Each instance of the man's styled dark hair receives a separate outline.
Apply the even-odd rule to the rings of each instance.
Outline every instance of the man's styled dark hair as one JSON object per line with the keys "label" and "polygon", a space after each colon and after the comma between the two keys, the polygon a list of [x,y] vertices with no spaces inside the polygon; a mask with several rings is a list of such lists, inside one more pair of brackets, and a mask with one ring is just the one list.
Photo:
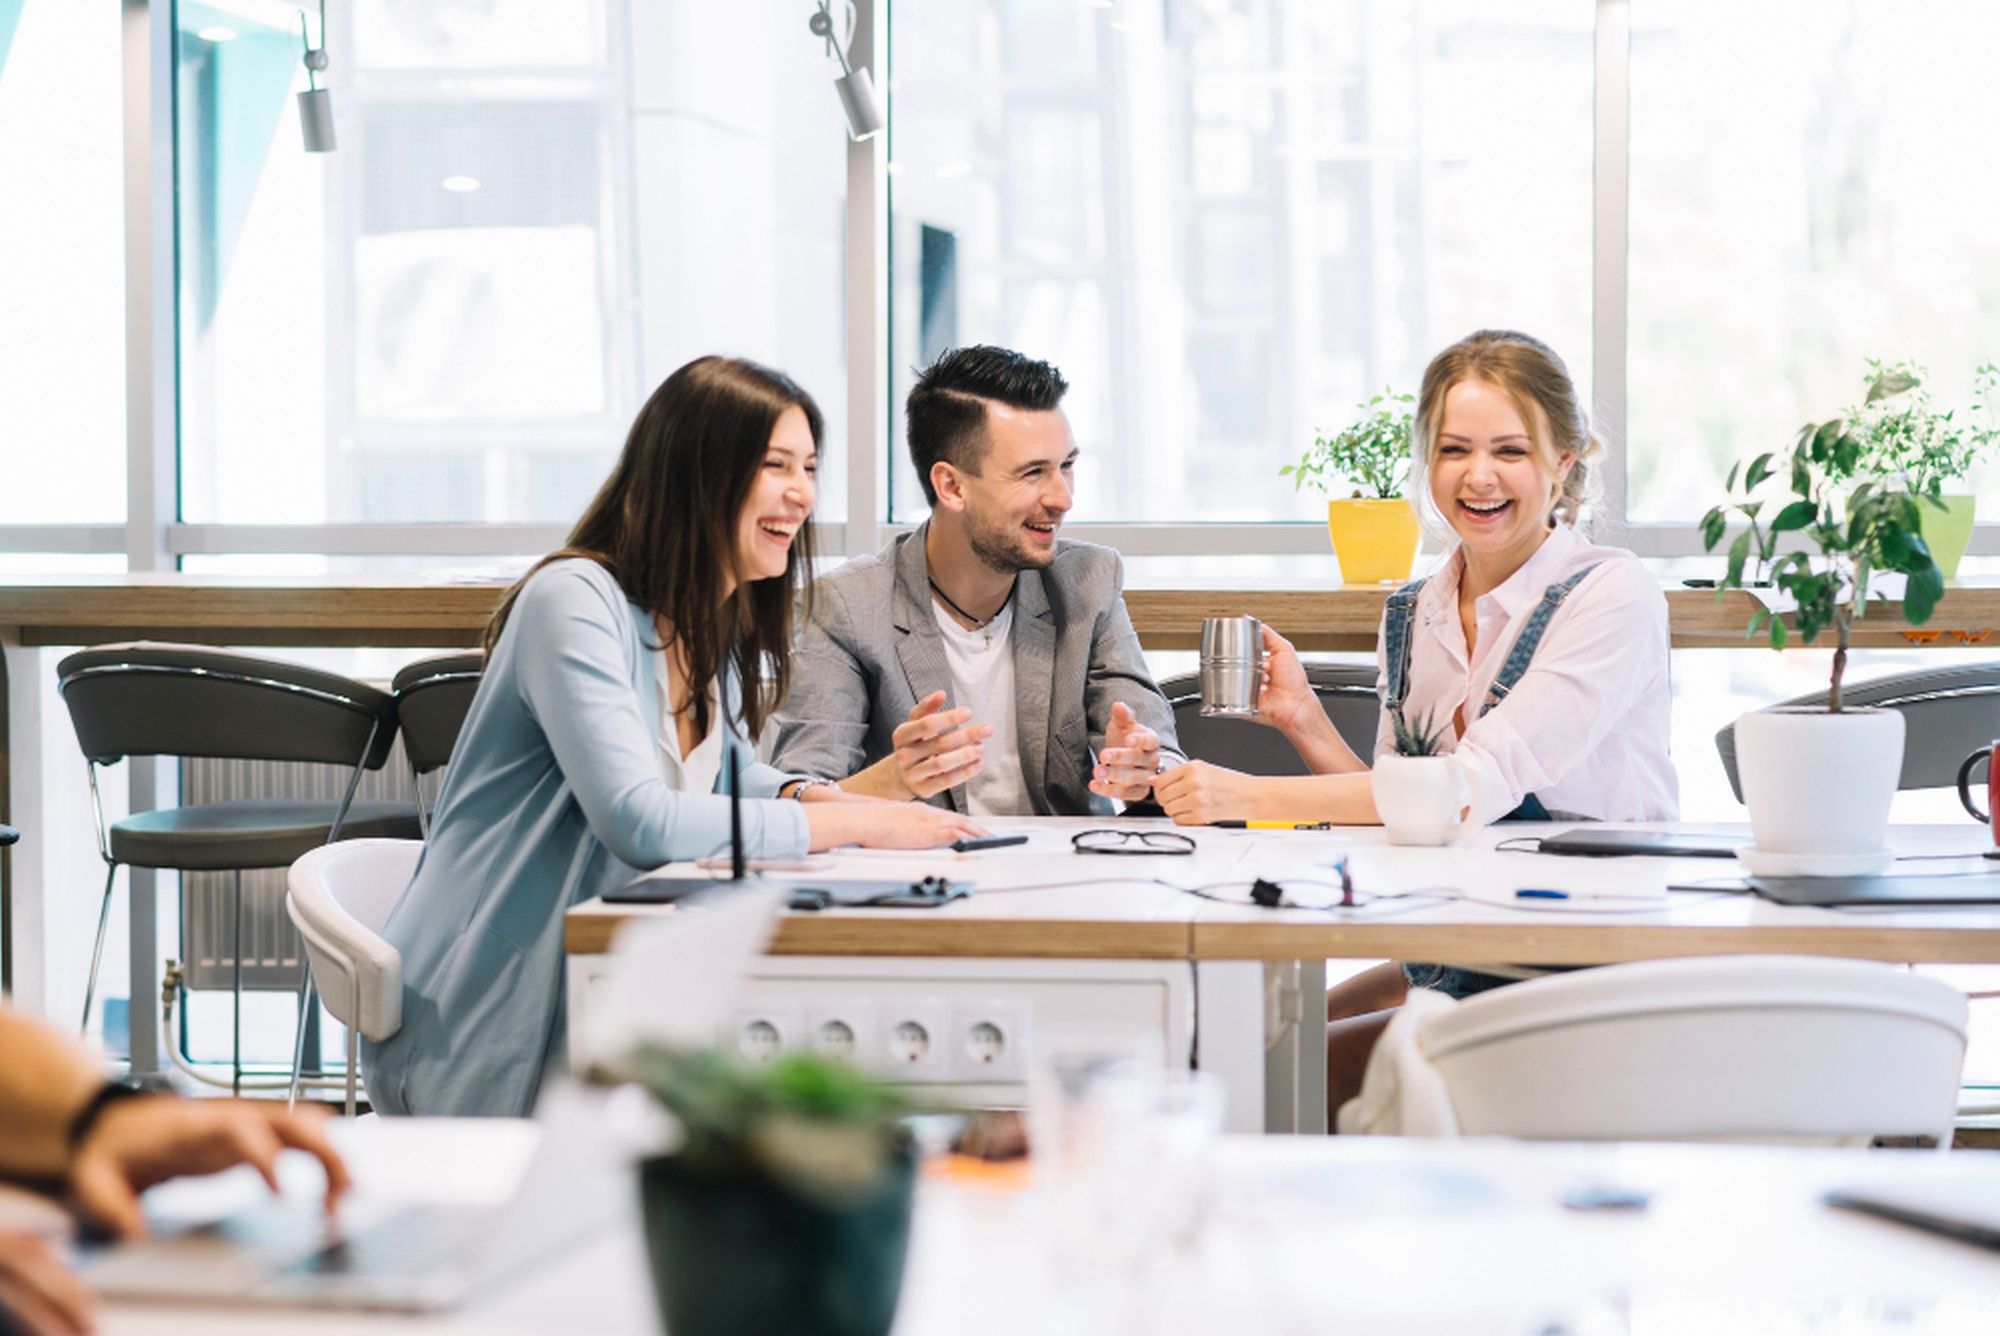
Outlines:
{"label": "man's styled dark hair", "polygon": [[1025,411],[1056,410],[1069,386],[1055,366],[1008,349],[987,345],[977,345],[945,351],[919,378],[908,396],[906,412],[909,452],[928,503],[934,507],[938,498],[930,476],[932,465],[941,459],[964,471],[977,473],[977,461],[986,443],[987,400]]}

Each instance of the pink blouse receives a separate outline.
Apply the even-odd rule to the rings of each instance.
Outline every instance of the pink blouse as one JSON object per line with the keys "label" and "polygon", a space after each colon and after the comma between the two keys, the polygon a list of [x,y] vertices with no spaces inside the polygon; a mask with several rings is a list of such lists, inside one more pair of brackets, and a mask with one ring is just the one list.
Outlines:
{"label": "pink blouse", "polygon": [[[1499,587],[1476,599],[1476,644],[1469,650],[1457,607],[1464,555],[1455,548],[1423,586],[1414,609],[1406,715],[1413,723],[1429,714],[1454,742],[1453,751],[1474,761],[1478,778],[1475,816],[1483,823],[1499,819],[1533,793],[1551,814],[1617,821],[1672,821],[1678,817],[1677,777],[1669,753],[1671,703],[1667,607],[1659,584],[1628,550],[1593,544],[1569,525],[1558,525],[1530,559]],[[1478,712],[1516,637],[1549,586],[1596,562],[1597,566],[1554,613],[1528,669],[1510,694],[1481,718]],[[1377,736],[1376,755],[1394,751],[1393,728],[1385,712]],[[1385,648],[1378,651],[1378,695],[1387,695]],[[1463,704],[1467,727],[1459,737],[1449,722]]]}

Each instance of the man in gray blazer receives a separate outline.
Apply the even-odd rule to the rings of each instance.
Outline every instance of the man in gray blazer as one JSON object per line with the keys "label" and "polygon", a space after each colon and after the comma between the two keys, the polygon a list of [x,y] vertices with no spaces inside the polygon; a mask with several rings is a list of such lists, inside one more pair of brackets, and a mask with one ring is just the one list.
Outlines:
{"label": "man in gray blazer", "polygon": [[920,377],[908,400],[909,448],[933,512],[923,527],[816,580],[812,615],[801,631],[789,693],[775,717],[774,758],[782,769],[821,777],[859,795],[923,799],[976,815],[1062,815],[1112,811],[1111,800],[1143,801],[1158,770],[1182,763],[1170,707],[1151,679],[1122,598],[1122,563],[1115,551],[1055,536],[1070,506],[1077,449],[1059,402],[1068,387],[1056,368],[1004,349],[977,346],[949,351]]}

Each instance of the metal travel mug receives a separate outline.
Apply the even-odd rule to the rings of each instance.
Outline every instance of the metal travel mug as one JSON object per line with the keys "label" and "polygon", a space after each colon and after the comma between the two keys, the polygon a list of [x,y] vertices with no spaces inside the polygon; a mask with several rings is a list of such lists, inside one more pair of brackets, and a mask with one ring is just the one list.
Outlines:
{"label": "metal travel mug", "polygon": [[1200,654],[1201,716],[1206,717],[1255,717],[1262,653],[1261,622],[1252,615],[1204,618]]}

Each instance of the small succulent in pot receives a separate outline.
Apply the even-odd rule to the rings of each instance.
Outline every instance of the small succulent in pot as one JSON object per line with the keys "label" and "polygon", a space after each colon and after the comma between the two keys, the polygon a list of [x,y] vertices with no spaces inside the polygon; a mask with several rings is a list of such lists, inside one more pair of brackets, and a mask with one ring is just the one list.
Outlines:
{"label": "small succulent in pot", "polygon": [[1412,724],[1407,708],[1399,708],[1392,717],[1392,726],[1396,755],[1410,757],[1429,757],[1443,754],[1443,744],[1446,727],[1445,723],[1435,723],[1435,711],[1426,714]]}

